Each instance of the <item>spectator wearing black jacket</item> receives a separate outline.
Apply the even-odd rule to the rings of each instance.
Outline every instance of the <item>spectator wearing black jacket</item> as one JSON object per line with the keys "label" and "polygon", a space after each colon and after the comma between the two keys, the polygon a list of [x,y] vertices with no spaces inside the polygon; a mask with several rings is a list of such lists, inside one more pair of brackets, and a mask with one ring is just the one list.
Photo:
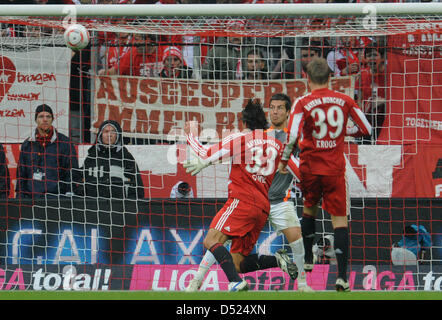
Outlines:
{"label": "spectator wearing black jacket", "polygon": [[54,118],[53,112],[50,106],[43,104],[36,107],[35,118],[37,127],[32,135],[22,143],[17,170],[16,198],[43,198],[47,195],[53,197],[60,195],[72,195],[73,190],[72,181],[72,174],[76,173],[71,169],[78,169],[78,162],[77,155],[74,144],[70,141],[68,137],[56,130],[52,125]]}
{"label": "spectator wearing black jacket", "polygon": [[81,169],[83,175],[84,187],[84,192],[87,197],[97,197],[111,199],[140,199],[144,198],[144,189],[139,168],[133,156],[123,144],[122,130],[118,122],[110,120],[106,120],[100,126],[95,144],[89,148],[87,156]]}
{"label": "spectator wearing black jacket", "polygon": [[2,144],[0,144],[0,198],[8,198],[9,194],[10,186],[10,176],[8,168],[5,154],[4,149]]}

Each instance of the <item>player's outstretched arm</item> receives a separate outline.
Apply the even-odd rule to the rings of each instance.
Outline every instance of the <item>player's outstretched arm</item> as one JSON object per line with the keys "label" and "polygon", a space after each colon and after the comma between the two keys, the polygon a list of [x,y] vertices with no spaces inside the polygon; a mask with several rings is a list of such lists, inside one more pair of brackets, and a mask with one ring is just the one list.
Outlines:
{"label": "player's outstretched arm", "polygon": [[194,158],[183,163],[183,167],[186,169],[186,173],[190,173],[192,176],[197,174],[212,163],[208,162],[203,162],[197,157]]}
{"label": "player's outstretched arm", "polygon": [[201,144],[201,143],[195,135],[195,133],[197,126],[197,122],[187,122],[184,131],[186,135],[187,144],[188,144],[192,151],[191,159],[187,161],[182,165],[186,168],[186,172],[192,174],[190,175],[195,175],[208,166],[220,160],[225,157],[230,157],[233,155],[232,150],[229,146],[229,144],[224,141],[207,147]]}

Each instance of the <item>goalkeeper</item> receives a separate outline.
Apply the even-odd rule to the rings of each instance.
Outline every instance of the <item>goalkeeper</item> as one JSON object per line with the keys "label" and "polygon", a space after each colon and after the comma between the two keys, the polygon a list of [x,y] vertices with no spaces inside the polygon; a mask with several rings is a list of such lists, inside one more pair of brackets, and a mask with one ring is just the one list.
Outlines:
{"label": "goalkeeper", "polygon": [[[292,174],[284,174],[276,173],[269,191],[270,209],[269,220],[275,230],[279,233],[283,233],[287,239],[292,252],[292,258],[298,270],[298,290],[303,292],[314,291],[307,284],[306,273],[304,269],[304,250],[303,239],[301,233],[301,228],[294,204],[290,199],[290,193],[294,177],[299,183],[299,160],[292,156],[289,166]],[[278,93],[271,97],[270,102],[270,118],[271,126],[266,132],[283,143],[285,143],[287,135],[287,122],[290,114],[291,102],[290,98],[286,94]],[[197,291],[202,285],[205,275],[211,266],[215,263],[215,259],[211,253],[207,250],[199,266],[197,273],[187,286],[186,291],[191,292]]]}
{"label": "goalkeeper", "polygon": [[[232,163],[229,178],[230,182],[228,186],[229,196],[225,205],[215,216],[211,223],[210,228],[203,242],[206,249],[210,251],[214,258],[220,265],[229,280],[228,291],[240,291],[248,289],[248,283],[240,277],[238,273],[245,273],[268,268],[279,267],[293,279],[297,278],[297,268],[290,260],[285,252],[280,250],[274,255],[250,255],[262,229],[267,220],[270,207],[268,196],[268,191],[276,171],[283,147],[282,143],[268,135],[264,130],[267,126],[267,120],[261,105],[250,100],[242,112],[242,120],[246,129],[242,132],[229,135],[220,142],[207,148],[200,144],[191,131],[188,122],[185,129],[188,144],[198,156],[197,162],[188,162],[183,165],[193,176],[209,165],[222,159],[230,159]],[[230,252],[225,248],[224,243],[229,240],[233,241]]]}

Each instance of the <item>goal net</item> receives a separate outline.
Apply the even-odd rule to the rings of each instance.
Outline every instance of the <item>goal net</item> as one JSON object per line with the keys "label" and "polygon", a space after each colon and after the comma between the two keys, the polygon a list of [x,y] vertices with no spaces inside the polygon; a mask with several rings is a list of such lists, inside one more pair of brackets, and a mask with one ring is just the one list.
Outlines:
{"label": "goal net", "polygon": [[[183,290],[193,276],[205,251],[202,242],[213,217],[226,201],[229,167],[226,163],[210,166],[195,176],[187,175],[182,165],[190,154],[182,133],[186,121],[198,121],[200,142],[213,144],[228,133],[242,129],[240,113],[248,99],[260,99],[270,119],[269,100],[275,93],[285,93],[293,100],[309,92],[304,66],[315,56],[325,57],[333,73],[330,87],[355,98],[373,127],[373,136],[346,140],[347,178],[351,195],[349,264],[348,271],[351,288],[357,290],[441,290],[442,271],[442,221],[441,217],[442,169],[442,7],[440,3],[424,4],[328,4],[312,5],[292,4],[270,5],[157,5],[7,6],[0,14],[0,140],[4,153],[0,152],[0,286],[4,290]],[[318,215],[314,251],[316,263],[307,280],[314,290],[333,290],[337,274],[330,215],[323,211]],[[298,284],[277,268],[243,275],[253,290],[296,290]],[[79,52],[66,47],[63,35],[65,28],[75,22],[84,25],[90,33],[90,44]],[[257,254],[270,254],[281,248],[290,250],[284,237],[276,233],[269,224],[264,228],[256,245]],[[201,290],[227,290],[227,279],[216,263],[208,272]],[[37,130],[42,123],[36,108],[42,105],[50,106],[54,129],[46,139]],[[299,217],[302,213],[302,195],[295,183],[287,200],[295,203]],[[111,149],[106,145],[110,135],[105,128],[112,128],[117,137]]]}

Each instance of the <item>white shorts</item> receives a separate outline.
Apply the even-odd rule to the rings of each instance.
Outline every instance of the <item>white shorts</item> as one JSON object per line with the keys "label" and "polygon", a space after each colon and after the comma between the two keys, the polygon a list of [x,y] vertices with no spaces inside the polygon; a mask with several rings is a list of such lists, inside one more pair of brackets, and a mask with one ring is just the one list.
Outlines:
{"label": "white shorts", "polygon": [[279,203],[275,204],[271,204],[269,217],[269,221],[275,231],[279,232],[290,227],[300,227],[300,223],[293,201],[286,201]]}

